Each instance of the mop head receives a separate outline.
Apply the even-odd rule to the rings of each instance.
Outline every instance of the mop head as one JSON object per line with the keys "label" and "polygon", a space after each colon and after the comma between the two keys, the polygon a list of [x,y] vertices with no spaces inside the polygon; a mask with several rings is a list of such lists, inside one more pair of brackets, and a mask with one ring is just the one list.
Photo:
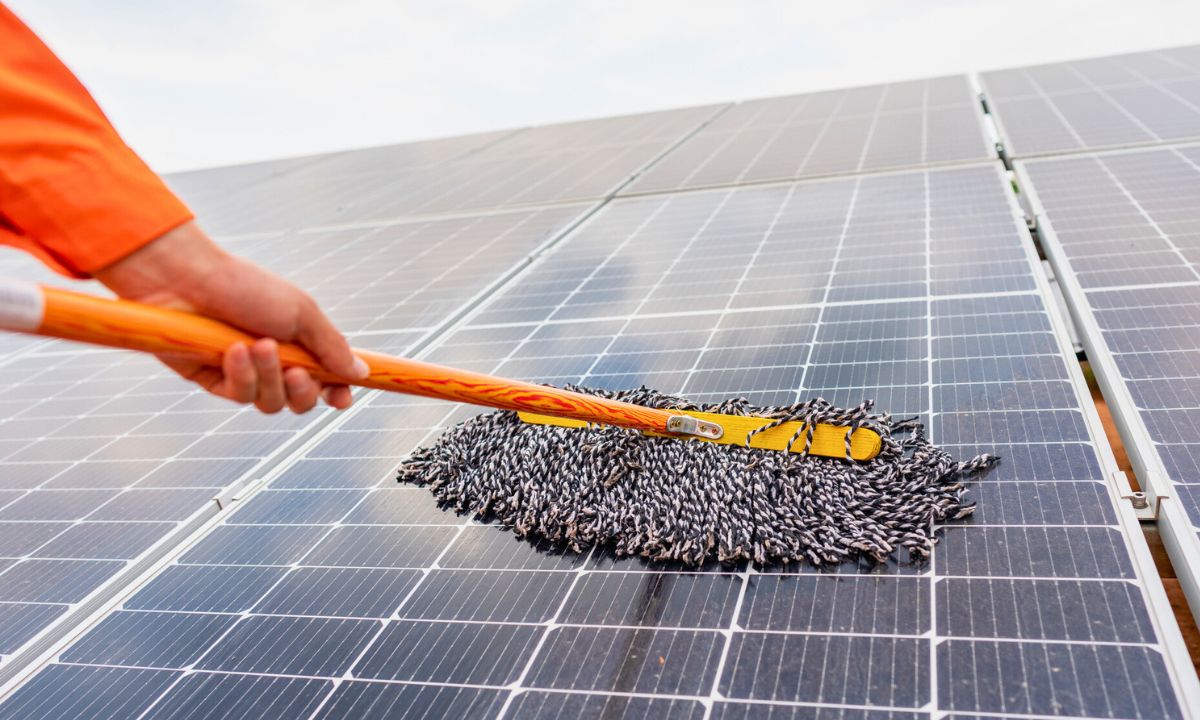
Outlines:
{"label": "mop head", "polygon": [[787,407],[754,407],[741,397],[713,405],[699,405],[645,388],[618,392],[567,386],[570,390],[656,408],[703,411],[867,428],[882,436],[882,449],[874,459],[863,462],[692,440],[646,436],[637,431],[605,425],[580,428],[527,424],[509,410],[479,415],[448,430],[432,446],[415,451],[399,469],[399,481],[428,486],[442,506],[511,527],[520,537],[547,539],[577,552],[607,544],[617,553],[696,566],[714,558],[724,562],[752,560],[763,565],[807,560],[818,566],[864,557],[883,563],[904,547],[911,558],[926,557],[937,542],[933,524],[970,516],[975,504],[966,502],[960,477],[990,466],[998,459],[986,454],[961,463],[930,444],[920,423],[873,414],[871,401],[847,411],[818,398]]}

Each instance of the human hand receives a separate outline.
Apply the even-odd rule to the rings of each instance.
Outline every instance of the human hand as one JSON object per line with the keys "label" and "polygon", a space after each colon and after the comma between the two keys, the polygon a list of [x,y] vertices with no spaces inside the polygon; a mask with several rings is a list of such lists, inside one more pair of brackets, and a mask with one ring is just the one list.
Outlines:
{"label": "human hand", "polygon": [[192,221],[170,231],[117,262],[93,274],[120,297],[156,305],[191,311],[222,320],[247,332],[264,337],[249,346],[238,342],[225,352],[221,369],[171,358],[159,358],[186,379],[192,380],[216,395],[242,403],[252,403],[264,413],[280,412],[285,406],[298,414],[310,410],[322,396],[329,405],[340,410],[351,405],[351,394],[347,385],[324,385],[302,368],[281,369],[276,340],[297,343],[313,354],[328,371],[343,377],[360,380],[369,374],[366,364],[351,353],[348,343],[307,294],[284,279],[222,250]]}

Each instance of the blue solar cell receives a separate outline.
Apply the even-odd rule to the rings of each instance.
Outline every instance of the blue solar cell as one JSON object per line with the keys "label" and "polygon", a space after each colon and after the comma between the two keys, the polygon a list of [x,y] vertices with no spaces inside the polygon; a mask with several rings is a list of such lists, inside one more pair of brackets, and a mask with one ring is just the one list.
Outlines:
{"label": "blue solar cell", "polygon": [[65,718],[84,720],[112,720],[137,716],[152,704],[181,673],[177,671],[86,666],[51,665],[21,687],[0,706],[0,717],[4,720],[58,720]]}
{"label": "blue solar cell", "polygon": [[505,696],[501,690],[462,687],[353,681],[348,681],[341,684],[317,716],[318,720],[337,720],[343,718],[352,718],[356,720],[402,720],[429,717],[464,718],[493,718],[503,705]]}
{"label": "blue solar cell", "polygon": [[105,618],[82,642],[78,643],[60,656],[61,662],[103,665],[119,665],[166,668],[183,668],[192,664],[226,631],[238,620],[234,615],[119,611]]}
{"label": "blue solar cell", "polygon": [[242,620],[212,648],[196,666],[200,669],[258,673],[334,677],[341,676],[381,627],[379,621],[343,619],[257,616]]}
{"label": "blue solar cell", "polygon": [[527,655],[537,643],[540,632],[536,626],[492,623],[452,623],[402,620],[390,623],[353,669],[355,676],[365,679],[498,686],[508,685],[517,680]]}
{"label": "blue solar cell", "polygon": [[298,718],[307,717],[316,710],[333,684],[330,680],[221,674],[198,672],[186,675],[170,689],[145,717],[156,720],[267,720],[273,718]]}

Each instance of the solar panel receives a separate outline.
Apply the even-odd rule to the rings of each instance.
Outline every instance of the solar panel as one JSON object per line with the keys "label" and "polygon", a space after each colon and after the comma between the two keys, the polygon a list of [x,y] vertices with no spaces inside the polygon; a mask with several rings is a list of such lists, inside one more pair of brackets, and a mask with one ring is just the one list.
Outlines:
{"label": "solar panel", "polygon": [[1167,142],[1200,136],[1200,45],[995,71],[980,74],[985,95],[1009,156],[1021,157],[1117,146]]}
{"label": "solar panel", "polygon": [[[298,228],[391,220],[417,216],[454,214],[508,207],[598,200],[608,196],[648,163],[688,135],[720,109],[710,106],[544,126],[488,136],[485,142],[455,144],[421,152],[406,145],[392,153],[369,150],[344,153],[279,174],[224,195],[215,203],[197,191],[184,192],[213,231],[222,235],[271,232]],[[440,163],[417,162],[414,157],[441,157]]]}
{"label": "solar panel", "polygon": [[[1105,477],[1114,465],[1076,369],[1067,359],[1064,329],[1047,309],[1045,284],[999,163],[957,168],[618,200],[604,208],[427,353],[435,361],[543,380],[624,388],[642,383],[706,400],[740,393],[763,405],[819,393],[842,401],[881,395],[895,412],[924,415],[934,440],[961,457],[987,449],[1005,457],[1001,466],[970,484],[982,507],[973,519],[948,526],[931,562],[844,565],[830,570],[716,565],[694,570],[615,557],[601,548],[580,556],[514,539],[510,532],[437,510],[427,491],[393,482],[399,458],[445,425],[476,410],[381,393],[326,428],[249,499],[5,700],[0,718],[68,717],[99,703],[144,717],[338,717],[627,715],[701,717],[899,717],[964,716],[1186,717],[1195,707],[1196,685],[1172,622],[1132,512],[1115,503]],[[785,283],[778,268],[791,265],[818,277]]]}
{"label": "solar panel", "polygon": [[[121,589],[118,576],[132,575],[219,511],[212,498],[253,478],[260,468],[282,456],[328,418],[322,413],[265,417],[203,394],[147,358],[6,334],[0,347],[0,644],[0,666],[14,654],[31,652],[83,616],[98,599]],[[286,276],[311,292],[355,342],[383,351],[405,352],[587,213],[587,205],[560,206],[411,222],[365,224],[352,229],[281,232],[230,238],[223,243],[233,251]],[[51,273],[23,253],[3,251],[0,272],[62,284]],[[223,171],[212,182],[228,182]]]}
{"label": "solar panel", "polygon": [[1159,523],[1168,537],[1173,560],[1195,606],[1200,608],[1200,491],[1200,428],[1194,420],[1200,405],[1200,224],[1195,209],[1200,201],[1200,145],[1183,145],[1133,151],[1122,151],[1020,164],[1041,223],[1044,243],[1060,274],[1069,300],[1078,316],[1088,355],[1125,434],[1127,448],[1140,481],[1155,495],[1166,497]]}
{"label": "solar panel", "polygon": [[980,106],[964,74],[889,84],[746,101],[725,111],[630,186],[626,193],[655,192],[879,170],[889,168],[968,162],[994,157],[982,131]]}

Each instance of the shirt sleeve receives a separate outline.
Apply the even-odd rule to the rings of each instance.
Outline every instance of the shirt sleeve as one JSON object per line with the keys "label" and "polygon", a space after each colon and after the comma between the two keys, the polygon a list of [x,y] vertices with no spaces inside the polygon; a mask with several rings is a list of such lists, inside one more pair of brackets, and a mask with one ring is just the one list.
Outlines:
{"label": "shirt sleeve", "polygon": [[0,242],[29,250],[60,273],[82,278],[128,255],[165,232],[193,218],[189,210],[145,163],[126,145],[85,88],[43,42],[7,8],[0,3]]}

